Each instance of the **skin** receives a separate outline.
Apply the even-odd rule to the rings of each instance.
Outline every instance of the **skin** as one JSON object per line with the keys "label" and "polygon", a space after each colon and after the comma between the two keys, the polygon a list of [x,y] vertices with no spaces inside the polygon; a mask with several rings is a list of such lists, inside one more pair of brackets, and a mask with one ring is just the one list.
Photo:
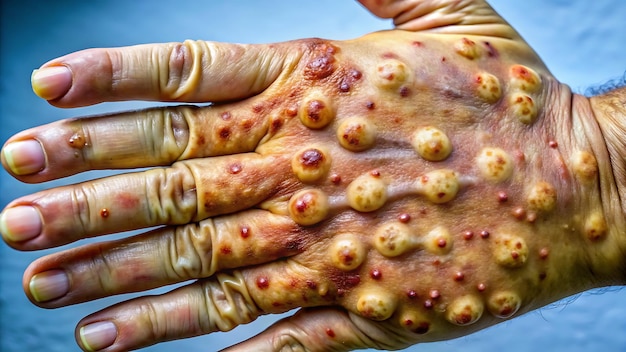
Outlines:
{"label": "skin", "polygon": [[[262,315],[303,307],[299,312],[231,350],[348,350],[361,348],[400,349],[420,342],[442,340],[465,335],[589,288],[623,284],[624,213],[623,204],[623,90],[588,99],[574,94],[556,80],[518,34],[483,2],[362,1],[376,16],[393,18],[400,31],[374,33],[352,41],[305,40],[271,45],[246,46],[198,42],[78,52],[49,62],[44,67],[70,67],[72,86],[34,81],[34,90],[56,107],[70,107],[128,99],[219,103],[209,108],[175,107],[58,122],[19,133],[7,141],[1,158],[7,171],[23,182],[41,182],[93,169],[155,167],[150,170],[52,189],[15,200],[2,212],[4,241],[20,251],[50,248],[84,238],[159,225],[165,226],[136,237],[88,245],[46,256],[34,262],[24,274],[24,291],[37,306],[55,308],[125,292],[135,292],[191,279],[200,280],[163,296],[138,298],[106,309],[82,320],[77,327],[77,343],[87,350],[80,328],[92,323],[111,321],[116,325],[115,341],[101,350],[114,351],[138,348],[162,341],[230,329]],[[42,168],[14,168],[33,153],[11,152],[11,142],[35,140],[43,146],[47,164]],[[41,279],[61,273],[68,275],[69,289],[56,298],[41,288]],[[44,224],[25,229],[6,215],[15,209],[34,209]],[[203,71],[192,68],[198,54],[210,52],[213,58]],[[16,240],[18,229],[37,233],[28,239]],[[447,137],[451,146],[431,132],[433,127]],[[159,58],[155,67],[146,60],[150,53]],[[437,178],[448,187],[431,186]]]}

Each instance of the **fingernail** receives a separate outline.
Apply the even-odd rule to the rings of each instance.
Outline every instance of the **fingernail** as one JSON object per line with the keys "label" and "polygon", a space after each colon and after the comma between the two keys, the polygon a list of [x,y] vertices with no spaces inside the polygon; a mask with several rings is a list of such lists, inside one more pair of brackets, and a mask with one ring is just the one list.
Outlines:
{"label": "fingernail", "polygon": [[32,239],[40,234],[42,229],[42,223],[40,214],[33,206],[17,206],[16,207],[5,209],[0,215],[0,230],[4,237],[13,242],[20,242]]}
{"label": "fingernail", "polygon": [[69,279],[63,270],[50,270],[34,275],[29,282],[29,290],[34,299],[38,302],[46,302],[63,296],[69,292]]}
{"label": "fingernail", "polygon": [[53,66],[40,69],[34,70],[31,77],[31,83],[33,91],[40,97],[46,100],[51,100],[56,99],[64,95],[70,89],[72,82],[72,72],[65,66]]}
{"label": "fingernail", "polygon": [[6,163],[12,172],[17,175],[26,175],[36,173],[44,169],[46,162],[42,146],[37,140],[25,140],[23,141],[18,141],[7,144],[4,148],[3,151]]}
{"label": "fingernail", "polygon": [[117,337],[117,330],[115,325],[111,322],[98,322],[82,326],[79,332],[81,341],[83,345],[87,350],[95,352],[110,346],[114,343]]}

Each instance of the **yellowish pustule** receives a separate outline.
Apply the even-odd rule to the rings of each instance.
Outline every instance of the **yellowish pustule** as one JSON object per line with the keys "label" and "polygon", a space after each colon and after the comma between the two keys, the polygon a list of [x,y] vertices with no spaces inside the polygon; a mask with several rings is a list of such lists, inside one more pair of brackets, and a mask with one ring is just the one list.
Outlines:
{"label": "yellowish pustule", "polygon": [[520,65],[512,65],[509,71],[509,76],[510,78],[509,85],[512,90],[517,90],[529,93],[537,92],[541,88],[542,84],[541,79],[537,73],[532,69],[526,66]]}
{"label": "yellowish pustule", "polygon": [[329,211],[329,204],[327,195],[323,191],[316,189],[307,189],[295,193],[290,199],[288,205],[288,211],[291,218],[297,223],[301,225],[313,225],[325,219]]}
{"label": "yellowish pustule", "polygon": [[424,196],[431,202],[439,204],[448,202],[455,198],[458,192],[460,187],[457,173],[455,171],[448,169],[437,169],[420,176],[416,182],[416,188],[418,193]]}
{"label": "yellowish pustule", "polygon": [[480,173],[487,180],[495,182],[501,182],[507,180],[512,175],[514,168],[513,160],[507,152],[500,148],[490,147],[486,147],[481,150],[476,159],[476,163]]}
{"label": "yellowish pustule", "polygon": [[382,207],[385,203],[387,199],[387,186],[380,176],[375,176],[370,173],[366,173],[353,180],[347,188],[347,200],[349,205],[355,210],[363,212],[369,212],[374,211]]}
{"label": "yellowish pustule", "polygon": [[421,157],[429,161],[439,161],[444,160],[449,156],[452,151],[452,145],[447,135],[440,129],[430,126],[425,126],[416,130],[411,141],[414,148]]}
{"label": "yellowish pustule", "polygon": [[555,188],[550,184],[544,181],[540,181],[533,185],[533,187],[529,190],[527,198],[527,202],[530,209],[538,211],[546,212],[550,212],[555,208],[557,200],[557,194]]}
{"label": "yellowish pustule", "polygon": [[502,94],[501,85],[499,79],[495,76],[488,73],[484,72],[479,74],[476,78],[476,82],[477,86],[476,88],[478,96],[483,100],[489,103],[494,103],[501,99]]}
{"label": "yellowish pustule", "polygon": [[326,127],[335,117],[335,109],[330,98],[318,91],[312,91],[302,101],[298,115],[302,123],[307,127],[313,129],[320,129]]}
{"label": "yellowish pustule", "polygon": [[346,271],[350,271],[359,267],[365,259],[367,253],[364,245],[357,234],[349,233],[343,233],[345,234],[340,234],[334,237],[329,248],[329,254],[332,264],[339,269]]}
{"label": "yellowish pustule", "polygon": [[382,255],[388,257],[395,257],[404,254],[415,246],[411,229],[405,224],[398,222],[390,222],[381,225],[377,228],[374,236],[373,243],[374,248]]}
{"label": "yellowish pustule", "polygon": [[337,130],[337,137],[341,146],[348,150],[356,152],[363,151],[374,146],[376,137],[376,131],[374,125],[366,119],[362,117],[348,117],[342,121]]}
{"label": "yellowish pustule", "polygon": [[331,158],[325,147],[309,147],[302,149],[295,154],[292,158],[291,164],[292,170],[298,179],[306,183],[312,183],[320,180],[326,176],[331,166]]}
{"label": "yellowish pustule", "polygon": [[452,301],[446,309],[445,316],[449,322],[455,325],[464,326],[473,324],[482,317],[484,310],[484,304],[481,299],[474,295],[464,295]]}
{"label": "yellowish pustule", "polygon": [[504,291],[496,292],[489,297],[487,301],[487,307],[490,313],[499,318],[505,319],[509,318],[515,314],[519,309],[521,305],[521,299],[518,294],[512,291]]}
{"label": "yellowish pustule", "polygon": [[514,93],[510,95],[509,102],[511,109],[512,114],[521,122],[525,124],[532,124],[536,120],[538,112],[537,107],[532,97],[526,94],[522,93]]}
{"label": "yellowish pustule", "polygon": [[395,59],[386,59],[378,64],[375,68],[375,75],[374,73],[375,84],[382,89],[389,89],[394,90],[407,81],[407,80],[410,75],[410,69],[402,61]]}
{"label": "yellowish pustule", "polygon": [[392,295],[381,288],[377,288],[375,289],[371,288],[360,294],[357,303],[357,310],[362,316],[373,320],[380,321],[386,320],[392,316],[397,306],[397,301]]}
{"label": "yellowish pustule", "polygon": [[493,255],[496,262],[503,267],[512,268],[517,268],[521,267],[526,263],[529,254],[529,250],[525,240],[521,237],[507,233],[494,234],[493,247]]}

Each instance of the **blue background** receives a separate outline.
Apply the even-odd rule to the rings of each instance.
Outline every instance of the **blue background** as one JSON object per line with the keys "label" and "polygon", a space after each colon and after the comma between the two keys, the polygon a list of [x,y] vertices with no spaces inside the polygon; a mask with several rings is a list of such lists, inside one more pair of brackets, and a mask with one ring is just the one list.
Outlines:
{"label": "blue background", "polygon": [[[192,39],[243,42],[273,42],[313,36],[337,39],[349,39],[374,30],[390,28],[390,23],[373,17],[353,1],[323,0],[308,1],[252,0],[211,1],[4,1],[1,10],[0,104],[1,142],[20,130],[63,118],[107,112],[155,105],[137,102],[101,104],[97,106],[70,110],[54,109],[32,93],[29,80],[31,71],[50,59],[79,49]],[[555,75],[578,92],[607,80],[622,77],[626,64],[626,6],[622,0],[591,1],[587,0],[492,0],[491,5],[514,25],[542,57]],[[626,292],[619,288],[585,293],[475,334],[455,340],[412,347],[408,351],[547,351],[626,351]],[[48,252],[19,253],[0,243],[0,351],[77,351],[73,336],[74,326],[81,317],[117,301],[109,299],[56,310],[44,310],[31,305],[24,296],[21,286],[22,272],[33,259]],[[272,322],[276,317],[262,317],[252,324],[238,328],[234,331],[167,343],[148,348],[148,352],[184,349],[188,352],[217,350],[251,336]],[[13,180],[5,171],[0,171],[0,208],[16,197],[68,182],[75,182],[108,173],[97,172],[39,185],[25,185]]]}

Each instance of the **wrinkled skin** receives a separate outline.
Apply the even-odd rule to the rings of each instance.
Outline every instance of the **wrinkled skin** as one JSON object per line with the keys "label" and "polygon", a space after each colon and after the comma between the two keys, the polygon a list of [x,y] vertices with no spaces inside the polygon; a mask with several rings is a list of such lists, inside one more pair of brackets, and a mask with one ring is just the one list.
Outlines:
{"label": "wrinkled skin", "polygon": [[[12,201],[0,216],[4,240],[19,251],[49,248],[90,237],[157,226],[144,234],[112,242],[89,244],[47,256],[33,262],[24,275],[24,291],[37,306],[55,308],[127,292],[136,292],[194,279],[193,283],[160,296],[148,296],[121,303],[82,319],[77,328],[77,341],[84,350],[123,351],[164,341],[231,329],[262,315],[303,308],[250,340],[232,347],[230,351],[401,349],[416,343],[462,336],[587,289],[624,283],[623,150],[623,92],[616,91],[591,99],[572,94],[568,87],[558,82],[518,34],[482,1],[362,1],[363,5],[382,18],[393,18],[399,30],[374,33],[347,42],[310,39],[270,45],[241,45],[201,42],[87,50],[56,59],[43,67],[68,67],[72,74],[71,88],[58,77],[33,83],[34,91],[57,107],[73,107],[118,100],[137,99],[215,104],[201,107],[187,105],[58,122],[19,133],[6,142],[1,159],[7,171],[24,182],[41,182],[95,169],[153,168],[40,192]],[[94,341],[94,325],[112,321],[115,331]],[[42,145],[46,164],[39,165],[31,149]],[[41,223],[23,221],[34,213]]]}

